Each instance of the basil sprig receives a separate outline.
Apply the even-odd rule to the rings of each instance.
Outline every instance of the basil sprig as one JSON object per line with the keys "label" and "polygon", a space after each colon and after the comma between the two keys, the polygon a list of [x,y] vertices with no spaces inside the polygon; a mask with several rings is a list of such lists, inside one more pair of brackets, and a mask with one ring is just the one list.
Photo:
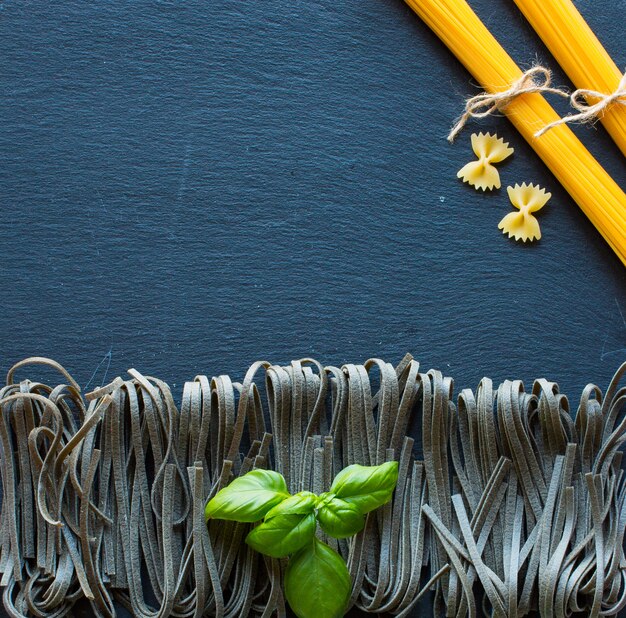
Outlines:
{"label": "basil sprig", "polygon": [[350,537],[362,530],[365,524],[365,515],[389,501],[396,486],[398,475],[398,462],[388,462],[378,466],[350,465],[335,477],[329,491],[318,496],[308,491],[290,495],[283,477],[276,472],[256,469],[234,480],[207,503],[205,510],[206,519],[222,519],[243,522],[261,522],[250,531],[245,542],[257,551],[275,558],[289,557],[284,579],[285,595],[292,609],[299,618],[336,618],[343,616],[350,598],[352,583],[345,561],[339,554],[316,537],[317,522],[326,534],[337,539]]}

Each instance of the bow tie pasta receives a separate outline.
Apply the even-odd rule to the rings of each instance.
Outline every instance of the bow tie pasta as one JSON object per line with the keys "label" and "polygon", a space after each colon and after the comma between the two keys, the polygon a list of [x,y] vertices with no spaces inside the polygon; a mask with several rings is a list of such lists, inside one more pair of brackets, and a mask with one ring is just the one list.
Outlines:
{"label": "bow tie pasta", "polygon": [[546,193],[545,189],[535,185],[523,183],[522,185],[517,184],[513,187],[506,187],[511,203],[520,211],[510,213],[501,220],[498,227],[511,238],[523,241],[541,239],[541,233],[538,221],[532,213],[541,209],[551,197],[551,193]]}
{"label": "bow tie pasta", "polygon": [[493,164],[503,161],[515,151],[501,138],[487,133],[471,134],[472,148],[478,159],[467,164],[457,173],[457,177],[478,189],[486,190],[496,188],[500,188],[501,184],[498,171]]}

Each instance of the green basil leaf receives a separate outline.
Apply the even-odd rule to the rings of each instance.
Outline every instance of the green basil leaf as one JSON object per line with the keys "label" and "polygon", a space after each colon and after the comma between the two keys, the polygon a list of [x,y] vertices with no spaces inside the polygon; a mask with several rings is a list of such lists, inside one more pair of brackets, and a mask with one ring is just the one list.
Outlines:
{"label": "green basil leaf", "polygon": [[285,594],[291,608],[299,618],[338,618],[343,616],[349,602],[352,586],[349,572],[343,558],[328,546],[315,538],[312,542],[290,558],[285,574],[284,583]]}
{"label": "green basil leaf", "polygon": [[398,476],[398,463],[394,461],[375,466],[363,466],[355,464],[347,467],[336,476],[330,489],[330,493],[334,493],[339,498],[356,506],[362,514],[372,511],[390,500],[396,485]]}
{"label": "green basil leaf", "polygon": [[278,473],[269,470],[255,469],[242,476],[235,479],[226,487],[219,491],[213,499],[206,505],[205,512],[206,519],[217,519],[232,520],[242,522],[256,522],[263,518],[266,513],[289,496],[284,478]]}
{"label": "green basil leaf", "polygon": [[303,491],[291,496],[270,510],[265,517],[266,521],[275,516],[282,514],[308,514],[313,512],[318,501],[318,497],[311,492]]}
{"label": "green basil leaf", "polygon": [[279,515],[255,527],[246,537],[246,543],[256,551],[277,558],[281,558],[289,555],[297,551],[310,542],[314,538],[316,526],[315,514],[305,515]]}
{"label": "green basil leaf", "polygon": [[284,557],[297,551],[311,542],[314,537],[316,528],[316,522],[314,510],[318,498],[310,492],[302,492],[285,500],[268,512],[263,523],[253,529],[246,538],[246,543],[258,552],[277,558]]}
{"label": "green basil leaf", "polygon": [[328,493],[321,495],[317,508],[317,518],[322,529],[329,535],[335,538],[346,538],[352,536],[364,528],[365,518],[357,506],[342,499],[334,496],[334,494]]}

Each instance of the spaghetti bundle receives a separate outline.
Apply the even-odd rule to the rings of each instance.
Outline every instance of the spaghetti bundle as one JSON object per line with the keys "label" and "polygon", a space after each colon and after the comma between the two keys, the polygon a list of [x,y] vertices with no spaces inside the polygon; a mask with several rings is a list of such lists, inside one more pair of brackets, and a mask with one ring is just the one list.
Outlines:
{"label": "spaghetti bundle", "polygon": [[[504,112],[603,236],[621,260],[626,266],[626,195],[588,151],[569,128],[564,125],[557,126],[537,140],[534,136],[535,132],[560,118],[540,93],[530,92],[516,97],[503,108]],[[404,0],[450,49],[488,92],[495,93],[504,91],[523,77],[523,73],[475,14],[465,0]]]}
{"label": "spaghetti bundle", "polygon": [[[568,0],[514,0],[517,5],[563,69],[577,88],[607,94],[618,91],[623,75],[572,2]],[[606,107],[599,116],[605,127],[626,157],[626,100],[621,104],[614,104]]]}
{"label": "spaghetti bundle", "polygon": [[465,389],[454,399],[452,379],[435,370],[424,372],[408,354],[396,367],[378,359],[337,368],[305,359],[283,366],[254,362],[240,383],[224,375],[210,379],[201,375],[185,385],[179,407],[166,383],[134,371],[85,396],[68,373],[54,362],[35,358],[62,371],[63,383],[52,387],[31,379],[14,380],[14,368],[0,392],[0,470],[4,492],[0,517],[0,569],[3,604],[12,617],[35,615],[44,618],[74,615],[77,605],[87,603],[92,616],[114,617],[120,604],[140,618],[287,615],[281,583],[285,562],[256,553],[243,541],[251,525],[204,519],[205,502],[233,478],[261,466],[283,473],[290,491],[321,491],[338,471],[351,464],[376,465],[395,458],[400,464],[394,500],[368,516],[364,530],[351,539],[321,538],[346,559],[352,583],[351,605],[369,613],[408,616],[424,593],[432,589],[435,615],[525,616],[535,612],[546,617],[582,612],[588,616],[613,615],[626,605],[626,559],[623,548],[626,519],[626,484],[621,466],[621,448],[626,439],[626,389],[620,384],[626,373],[626,364],[619,369],[604,395],[594,384],[584,388],[575,420],[570,417],[568,400],[555,383],[539,378],[528,392],[519,381],[505,381],[497,387],[485,377],[475,391]]}

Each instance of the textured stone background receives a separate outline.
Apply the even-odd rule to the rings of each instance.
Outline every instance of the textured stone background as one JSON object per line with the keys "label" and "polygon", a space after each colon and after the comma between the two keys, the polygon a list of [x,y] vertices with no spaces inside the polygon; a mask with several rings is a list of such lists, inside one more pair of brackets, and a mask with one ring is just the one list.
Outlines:
{"label": "textured stone background", "polygon": [[[474,124],[451,147],[444,138],[466,95],[478,92],[464,69],[400,0],[296,0],[85,3],[5,0],[0,3],[0,210],[0,371],[28,355],[49,355],[65,365],[82,385],[94,386],[132,367],[170,382],[178,398],[184,381],[199,373],[229,373],[239,380],[250,362],[262,358],[279,363],[308,355],[335,366],[376,356],[396,362],[408,350],[427,368],[436,366],[455,378],[457,388],[475,387],[481,377],[557,380],[575,403],[583,386],[591,380],[603,388],[626,354],[626,271],[596,231],[505,118]],[[515,156],[500,167],[503,185],[530,180],[548,188],[553,197],[540,215],[543,239],[533,247],[515,244],[496,228],[510,207],[505,189],[483,196],[454,178],[457,170],[472,157],[468,135],[477,129],[496,130],[515,147]],[[510,0],[475,0],[472,5],[517,62],[527,68],[537,59],[555,70],[557,84],[570,84]],[[595,0],[579,6],[620,67],[626,65],[623,40],[624,0]],[[618,150],[601,127],[576,129],[582,140],[621,185],[626,186],[626,166]]]}

